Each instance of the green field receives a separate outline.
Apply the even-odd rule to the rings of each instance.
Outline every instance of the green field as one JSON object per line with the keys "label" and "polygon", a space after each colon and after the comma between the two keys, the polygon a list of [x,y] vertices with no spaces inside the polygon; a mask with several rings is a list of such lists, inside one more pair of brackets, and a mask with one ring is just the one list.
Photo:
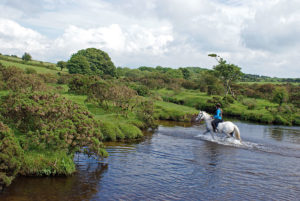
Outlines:
{"label": "green field", "polygon": [[39,66],[35,66],[28,64],[24,64],[12,62],[13,61],[0,60],[0,63],[3,63],[1,64],[7,67],[14,66],[19,68],[23,70],[29,69],[33,69],[37,71],[36,72],[41,74],[42,73],[47,74],[45,73],[56,74],[61,71],[58,69],[60,68],[56,68],[56,70],[46,68],[46,67]]}

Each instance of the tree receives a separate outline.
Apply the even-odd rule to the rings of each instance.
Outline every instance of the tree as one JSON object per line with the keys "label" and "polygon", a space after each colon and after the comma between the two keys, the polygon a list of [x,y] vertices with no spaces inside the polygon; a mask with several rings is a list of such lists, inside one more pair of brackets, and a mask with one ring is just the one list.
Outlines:
{"label": "tree", "polygon": [[25,52],[23,56],[22,55],[22,60],[26,61],[26,62],[31,60],[32,58],[30,54]]}
{"label": "tree", "polygon": [[70,74],[77,74],[92,75],[92,71],[91,71],[89,62],[88,62],[87,58],[81,55],[76,54],[74,55],[73,55],[67,63],[67,67],[69,71]]}
{"label": "tree", "polygon": [[217,77],[219,77],[223,82],[226,89],[225,97],[229,91],[234,98],[234,95],[232,91],[230,85],[231,87],[232,82],[239,80],[243,74],[241,71],[241,68],[233,64],[229,64],[225,62],[227,61],[215,54],[210,54],[207,56],[213,57],[216,59],[219,64],[213,67]]}
{"label": "tree", "polygon": [[75,73],[93,75],[109,75],[113,77],[117,76],[116,75],[116,68],[107,53],[99,49],[93,48],[89,48],[84,50],[79,50],[77,53],[72,55],[70,59],[67,63],[67,69],[68,67],[70,73]]}
{"label": "tree", "polygon": [[57,66],[61,68],[61,72],[64,68],[67,68],[67,62],[63,61],[58,61],[57,64]]}

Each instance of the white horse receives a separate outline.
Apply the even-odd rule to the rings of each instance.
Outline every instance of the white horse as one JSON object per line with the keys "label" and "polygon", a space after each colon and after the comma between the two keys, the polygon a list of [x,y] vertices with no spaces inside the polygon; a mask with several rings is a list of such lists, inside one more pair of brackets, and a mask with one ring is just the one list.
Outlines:
{"label": "white horse", "polygon": [[[236,125],[229,121],[224,121],[226,122],[220,122],[217,127],[218,133],[223,133],[227,135],[229,137],[233,137],[233,134],[235,134],[235,138],[241,141],[240,133],[238,128]],[[200,111],[195,121],[204,120],[206,124],[206,130],[203,134],[210,132],[213,138],[214,138],[213,133],[213,128],[211,124],[211,123],[213,120],[213,118],[207,113],[203,111]]]}

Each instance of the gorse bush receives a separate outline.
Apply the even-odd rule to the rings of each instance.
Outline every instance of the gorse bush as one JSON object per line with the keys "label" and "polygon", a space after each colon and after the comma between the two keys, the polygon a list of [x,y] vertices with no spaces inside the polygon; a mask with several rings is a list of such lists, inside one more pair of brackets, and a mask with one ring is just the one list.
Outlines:
{"label": "gorse bush", "polygon": [[255,109],[255,108],[257,105],[257,104],[256,100],[252,99],[244,99],[242,102],[243,105],[248,106],[246,107],[250,110]]}
{"label": "gorse bush", "polygon": [[45,91],[49,89],[50,87],[46,85],[44,81],[40,77],[40,75],[36,74],[27,74],[22,70],[18,68],[14,67],[8,67],[8,68],[0,66],[0,73],[2,80],[4,83],[4,88],[7,89],[14,91],[21,91],[28,90],[28,89],[32,91]]}
{"label": "gorse bush", "polygon": [[21,145],[24,150],[55,150],[59,149],[64,150],[70,154],[80,151],[83,147],[86,153],[102,156],[106,156],[106,153],[101,142],[102,136],[99,122],[84,108],[57,94],[41,92],[29,92],[27,93],[12,93],[4,97],[2,97],[1,102],[2,107],[0,111],[3,116],[5,116],[5,121],[23,133]]}
{"label": "gorse bush", "polygon": [[100,77],[96,76],[88,76],[80,75],[78,74],[71,79],[68,84],[69,88],[69,92],[72,93],[79,95],[87,95],[89,92],[91,86],[95,83],[100,80]]}
{"label": "gorse bush", "polygon": [[21,162],[24,155],[23,151],[20,146],[14,134],[10,128],[2,122],[0,120],[0,191],[2,188],[2,186],[8,186],[15,177],[20,169],[21,167]]}
{"label": "gorse bush", "polygon": [[99,80],[90,86],[88,92],[88,101],[94,101],[99,103],[99,105],[104,107],[108,109],[110,105],[118,109],[117,113],[118,112],[126,116],[127,116],[128,112],[133,110],[137,105],[139,105],[140,100],[138,96],[136,91],[126,86],[109,82],[103,80]]}
{"label": "gorse bush", "polygon": [[37,71],[33,68],[26,68],[25,71],[25,73],[30,74],[37,74]]}
{"label": "gorse bush", "polygon": [[57,82],[57,84],[69,84],[69,82],[77,75],[68,74],[64,74],[59,72],[58,74],[59,76]]}

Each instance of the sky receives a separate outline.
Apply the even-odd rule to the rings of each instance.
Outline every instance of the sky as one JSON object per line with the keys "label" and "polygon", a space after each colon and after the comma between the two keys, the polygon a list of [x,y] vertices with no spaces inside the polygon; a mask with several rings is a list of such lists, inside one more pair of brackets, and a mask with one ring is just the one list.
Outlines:
{"label": "sky", "polygon": [[82,49],[93,47],[107,52],[116,66],[135,68],[142,66],[160,66],[176,68],[190,66],[196,66],[210,69],[217,64],[216,59],[206,56],[211,53],[216,53],[228,62],[241,67],[242,72],[246,73],[276,77],[300,78],[300,0],[294,0],[0,0],[0,53],[4,54],[21,56],[26,52],[30,53],[33,59],[54,62],[61,60],[67,61],[71,55]]}

